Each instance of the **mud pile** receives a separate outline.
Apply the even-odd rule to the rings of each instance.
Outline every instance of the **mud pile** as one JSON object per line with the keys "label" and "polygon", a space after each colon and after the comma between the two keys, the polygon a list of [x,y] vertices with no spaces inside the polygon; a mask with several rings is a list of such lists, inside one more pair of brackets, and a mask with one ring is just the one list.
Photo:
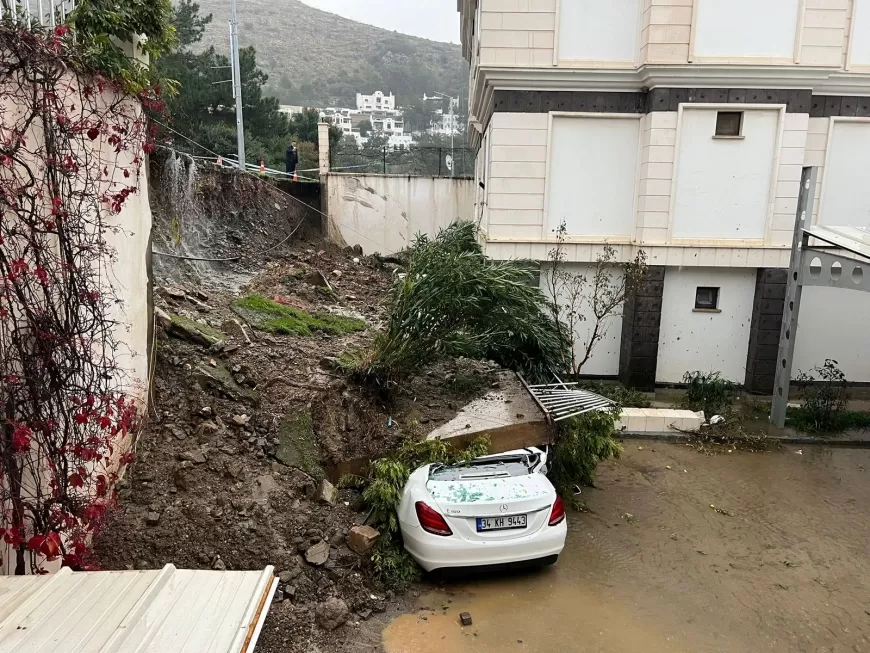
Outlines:
{"label": "mud pile", "polygon": [[[313,643],[331,652],[354,640],[354,629],[340,624],[360,622],[388,609],[392,595],[371,578],[369,558],[348,548],[348,531],[366,520],[358,494],[330,487],[348,461],[359,462],[385,454],[404,437],[418,437],[453,418],[467,401],[481,395],[495,382],[497,366],[466,360],[444,362],[410,380],[388,401],[349,381],[340,368],[342,356],[368,348],[385,319],[384,305],[396,268],[326,244],[304,229],[262,262],[210,263],[207,273],[179,266],[157,269],[155,296],[157,315],[154,352],[155,367],[149,421],[137,444],[137,460],[120,487],[119,506],[96,542],[97,563],[105,569],[153,569],[171,562],[180,568],[257,569],[273,564],[281,580],[257,651],[307,651]],[[166,216],[155,215],[155,224],[166,226]],[[258,216],[252,224],[268,224],[270,218]],[[240,238],[257,240],[246,231]],[[234,286],[243,273],[248,280]]]}

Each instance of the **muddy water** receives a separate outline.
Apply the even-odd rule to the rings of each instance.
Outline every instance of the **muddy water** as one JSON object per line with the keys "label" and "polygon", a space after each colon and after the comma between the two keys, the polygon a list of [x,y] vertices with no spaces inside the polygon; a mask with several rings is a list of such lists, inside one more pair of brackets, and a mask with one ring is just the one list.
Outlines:
{"label": "muddy water", "polygon": [[[685,446],[628,441],[623,460],[602,465],[598,479],[600,489],[583,490],[591,513],[571,515],[568,544],[557,566],[542,573],[489,577],[446,584],[421,598],[418,611],[398,617],[382,634],[387,653],[438,651],[448,653],[519,651],[625,652],[870,651],[870,451],[805,447],[764,454],[724,453],[708,458]],[[458,624],[458,614],[469,611],[475,623],[465,629]]]}

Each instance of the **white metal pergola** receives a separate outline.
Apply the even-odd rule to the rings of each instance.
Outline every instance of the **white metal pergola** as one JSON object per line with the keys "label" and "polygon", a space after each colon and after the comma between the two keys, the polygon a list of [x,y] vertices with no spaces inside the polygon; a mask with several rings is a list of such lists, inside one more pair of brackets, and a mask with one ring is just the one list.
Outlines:
{"label": "white metal pergola", "polygon": [[802,292],[805,286],[827,287],[870,292],[870,232],[853,227],[839,227],[812,225],[812,215],[819,169],[805,166],[802,173],[784,310],[777,359],[774,393],[770,420],[781,429],[785,423]]}

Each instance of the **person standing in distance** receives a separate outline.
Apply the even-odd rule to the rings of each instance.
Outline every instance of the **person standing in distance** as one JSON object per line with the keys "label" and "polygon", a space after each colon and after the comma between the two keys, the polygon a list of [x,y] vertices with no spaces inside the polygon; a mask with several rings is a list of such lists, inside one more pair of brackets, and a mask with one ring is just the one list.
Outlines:
{"label": "person standing in distance", "polygon": [[292,175],[293,181],[298,181],[297,168],[298,166],[299,156],[295,140],[288,147],[286,151],[285,157],[286,171],[288,175]]}

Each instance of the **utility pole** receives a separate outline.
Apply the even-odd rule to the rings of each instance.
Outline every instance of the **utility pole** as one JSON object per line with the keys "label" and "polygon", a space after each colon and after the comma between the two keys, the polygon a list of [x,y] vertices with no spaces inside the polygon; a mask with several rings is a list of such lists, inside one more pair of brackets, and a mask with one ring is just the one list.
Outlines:
{"label": "utility pole", "polygon": [[239,166],[241,171],[246,171],[246,158],[245,145],[243,112],[242,89],[239,56],[237,0],[232,0],[232,18],[230,24],[231,48],[231,65],[233,73],[233,95],[235,100],[237,131],[237,145]]}

